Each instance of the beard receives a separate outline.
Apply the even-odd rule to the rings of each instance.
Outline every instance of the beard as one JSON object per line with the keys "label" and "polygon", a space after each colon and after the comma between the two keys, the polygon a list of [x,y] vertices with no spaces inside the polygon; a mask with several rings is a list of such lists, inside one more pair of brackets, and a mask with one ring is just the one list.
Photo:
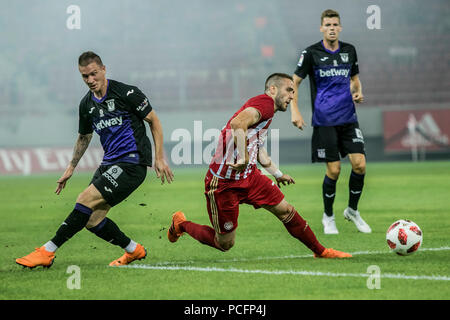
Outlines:
{"label": "beard", "polygon": [[277,106],[277,110],[280,111],[285,112],[287,110],[287,106],[278,95],[277,97],[276,95],[275,100],[275,105]]}

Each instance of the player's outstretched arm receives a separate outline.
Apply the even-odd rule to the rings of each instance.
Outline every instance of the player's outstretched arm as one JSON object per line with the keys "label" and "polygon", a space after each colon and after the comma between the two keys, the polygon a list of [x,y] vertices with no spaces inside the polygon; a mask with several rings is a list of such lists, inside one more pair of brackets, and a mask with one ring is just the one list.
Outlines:
{"label": "player's outstretched arm", "polygon": [[276,180],[279,187],[280,187],[280,184],[295,184],[295,182],[293,178],[286,174],[283,174],[276,165],[272,162],[270,157],[267,152],[267,151],[264,147],[260,147],[258,154],[258,161],[262,167],[264,167],[271,175],[275,177]]}
{"label": "player's outstretched arm", "polygon": [[299,110],[298,103],[298,91],[299,86],[303,79],[298,76],[295,73],[293,76],[295,92],[294,93],[294,97],[292,101],[291,102],[291,121],[293,125],[301,130],[303,130],[306,125],[301,114]]}
{"label": "player's outstretched arm", "polygon": [[153,110],[146,116],[145,120],[149,123],[154,143],[155,149],[155,163],[154,165],[157,178],[161,179],[163,185],[166,179],[169,184],[173,181],[174,177],[172,172],[164,157],[163,135],[163,131],[161,123],[154,110]]}
{"label": "player's outstretched arm", "polygon": [[88,134],[79,134],[75,145],[72,159],[61,177],[57,181],[57,187],[55,192],[58,196],[65,187],[67,182],[71,177],[78,163],[87,149],[92,138],[92,133]]}

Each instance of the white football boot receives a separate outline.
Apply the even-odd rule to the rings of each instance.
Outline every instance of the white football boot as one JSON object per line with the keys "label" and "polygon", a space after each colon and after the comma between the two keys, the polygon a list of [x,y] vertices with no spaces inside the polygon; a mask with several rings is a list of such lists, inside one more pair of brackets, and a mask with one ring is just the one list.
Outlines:
{"label": "white football boot", "polygon": [[363,233],[371,233],[371,229],[369,225],[361,218],[359,211],[353,209],[349,207],[348,207],[344,210],[343,214],[346,219],[353,222],[356,226],[358,230],[359,231]]}
{"label": "white football boot", "polygon": [[337,234],[339,233],[337,229],[335,221],[334,214],[331,216],[326,215],[326,213],[323,213],[322,223],[324,228],[324,233],[327,234]]}

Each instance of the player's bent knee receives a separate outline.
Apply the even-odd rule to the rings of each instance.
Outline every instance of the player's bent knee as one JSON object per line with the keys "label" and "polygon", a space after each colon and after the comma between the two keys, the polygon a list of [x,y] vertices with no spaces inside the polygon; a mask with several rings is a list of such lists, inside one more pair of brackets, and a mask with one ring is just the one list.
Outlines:
{"label": "player's bent knee", "polygon": [[335,168],[333,168],[329,170],[329,172],[331,176],[334,180],[337,180],[340,174],[341,170],[341,168],[339,167]]}
{"label": "player's bent knee", "polygon": [[219,236],[216,235],[215,240],[216,245],[220,250],[225,252],[226,251],[230,250],[234,245],[235,242],[234,237],[230,239],[224,239],[223,237]]}
{"label": "player's bent knee", "polygon": [[339,165],[328,165],[327,167],[327,171],[326,173],[328,177],[334,180],[337,180],[339,177],[341,170],[341,166]]}
{"label": "player's bent knee", "polygon": [[288,204],[283,209],[277,216],[281,222],[282,221],[284,223],[290,220],[295,213],[296,212],[294,207],[292,205]]}
{"label": "player's bent knee", "polygon": [[87,230],[97,226],[98,225],[104,220],[111,207],[107,204],[101,204],[103,205],[98,205],[91,215],[88,222],[86,226]]}
{"label": "player's bent knee", "polygon": [[220,247],[222,250],[223,251],[227,251],[231,249],[234,245],[234,240],[230,240],[232,241],[219,242]]}
{"label": "player's bent knee", "polygon": [[365,174],[366,168],[366,160],[364,155],[360,154],[351,154],[349,156],[353,171],[358,174]]}
{"label": "player's bent knee", "polygon": [[365,174],[366,168],[366,164],[364,160],[356,162],[352,165],[352,169],[355,173],[360,174]]}
{"label": "player's bent knee", "polygon": [[283,199],[280,203],[274,206],[262,206],[266,209],[275,215],[279,220],[283,222],[290,219],[294,213],[295,212],[295,208],[285,200]]}
{"label": "player's bent knee", "polygon": [[361,166],[359,167],[353,168],[353,171],[358,174],[363,175],[361,174],[365,174],[365,166]]}
{"label": "player's bent knee", "polygon": [[93,228],[100,224],[105,218],[106,217],[93,217],[91,216],[87,224],[86,223],[86,228],[89,229]]}

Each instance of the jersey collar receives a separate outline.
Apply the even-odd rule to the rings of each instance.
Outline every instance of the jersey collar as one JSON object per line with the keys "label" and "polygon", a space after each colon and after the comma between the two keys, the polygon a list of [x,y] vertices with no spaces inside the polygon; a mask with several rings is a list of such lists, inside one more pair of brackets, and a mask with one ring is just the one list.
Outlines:
{"label": "jersey collar", "polygon": [[325,51],[331,54],[335,54],[335,53],[339,52],[341,46],[339,40],[338,43],[338,48],[334,51],[328,50],[324,45],[323,40],[321,40],[321,44]]}
{"label": "jersey collar", "polygon": [[102,103],[106,99],[109,87],[109,79],[107,79],[107,89],[105,94],[101,99],[97,99],[94,94],[94,93],[91,92],[92,99],[96,102],[98,103]]}

